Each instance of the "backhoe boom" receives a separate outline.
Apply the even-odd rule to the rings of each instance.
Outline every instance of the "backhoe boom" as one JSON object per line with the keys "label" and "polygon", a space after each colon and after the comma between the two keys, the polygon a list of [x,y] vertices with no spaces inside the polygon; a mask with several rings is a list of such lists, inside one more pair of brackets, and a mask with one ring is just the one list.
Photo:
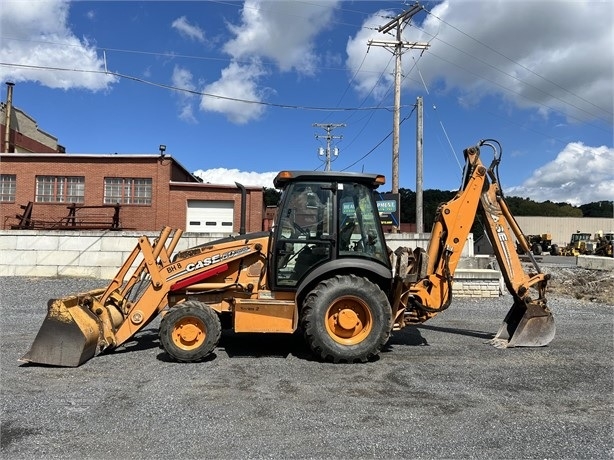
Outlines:
{"label": "backhoe boom", "polygon": [[[447,308],[451,304],[453,278],[462,250],[475,219],[479,215],[492,246],[508,290],[513,297],[514,303],[492,343],[499,347],[528,346],[542,346],[550,342],[554,336],[555,329],[552,315],[546,304],[545,292],[549,275],[541,273],[537,264],[532,257],[535,274],[525,272],[516,250],[515,239],[524,243],[523,249],[530,254],[526,240],[508,208],[499,185],[498,170],[501,154],[500,145],[494,146],[491,141],[481,141],[479,145],[464,150],[465,164],[463,183],[454,198],[439,207],[427,251],[420,249],[410,252],[404,248],[397,250],[396,284],[403,287],[396,287],[396,327],[424,322]],[[492,147],[495,153],[493,161],[488,169],[481,163],[480,147],[484,145]]]}

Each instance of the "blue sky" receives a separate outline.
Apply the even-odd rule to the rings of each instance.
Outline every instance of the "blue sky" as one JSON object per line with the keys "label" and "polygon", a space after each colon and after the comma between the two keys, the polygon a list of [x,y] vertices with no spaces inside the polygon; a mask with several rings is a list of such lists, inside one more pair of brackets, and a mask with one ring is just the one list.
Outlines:
{"label": "blue sky", "polygon": [[[394,58],[386,47],[368,46],[369,40],[392,41],[396,38],[376,30],[413,4],[399,1],[117,1],[3,0],[0,10],[0,81],[15,81],[14,104],[34,118],[41,129],[57,137],[70,153],[157,153],[159,144],[167,145],[167,153],[208,182],[272,186],[272,177],[281,169],[324,170],[324,157],[317,155],[326,132],[314,123],[346,124],[332,131],[338,152],[330,169],[384,173],[388,179],[383,191],[391,188]],[[404,29],[403,41],[430,44],[426,51],[407,49],[403,56],[399,169],[399,186],[415,190],[416,98],[424,99],[424,188],[458,189],[463,149],[484,138],[495,138],[504,145],[500,176],[505,193],[538,200],[566,201],[575,204],[614,199],[614,150],[613,127],[614,77],[614,7],[612,1],[582,1],[460,0],[422,3],[423,8]]]}

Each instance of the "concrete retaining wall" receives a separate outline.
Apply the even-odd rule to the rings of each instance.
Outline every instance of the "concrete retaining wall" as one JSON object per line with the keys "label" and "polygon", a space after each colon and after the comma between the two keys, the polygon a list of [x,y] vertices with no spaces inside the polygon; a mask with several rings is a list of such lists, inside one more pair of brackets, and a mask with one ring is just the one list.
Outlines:
{"label": "concrete retaining wall", "polygon": [[[58,276],[99,278],[105,280],[112,279],[121,265],[135,247],[139,238],[145,234],[151,239],[158,236],[158,232],[63,231],[16,230],[1,230],[0,235],[0,276],[54,277]],[[500,271],[487,267],[488,258],[473,258],[473,240],[471,234],[462,253],[461,262],[455,274],[454,296],[489,297],[501,294]],[[400,246],[427,248],[430,234],[401,234],[386,234],[386,243],[393,250]],[[227,234],[207,234],[185,233],[178,244],[177,250],[181,250],[227,236]]]}
{"label": "concrete retaining wall", "polygon": [[[5,230],[0,232],[0,276],[21,276],[52,277],[57,276],[88,277],[104,279],[112,279],[121,265],[135,247],[140,237],[145,235],[152,239],[158,236],[158,232],[70,231]],[[196,234],[185,234],[178,243],[177,250],[183,249],[210,241],[228,235]]]}
{"label": "concrete retaining wall", "polygon": [[452,289],[454,297],[499,297],[503,292],[503,285],[501,273],[497,270],[491,269],[457,269],[455,274]]}
{"label": "concrete retaining wall", "polygon": [[582,256],[577,256],[576,261],[577,266],[590,269],[603,270],[614,270],[614,258],[610,257],[596,256]]}

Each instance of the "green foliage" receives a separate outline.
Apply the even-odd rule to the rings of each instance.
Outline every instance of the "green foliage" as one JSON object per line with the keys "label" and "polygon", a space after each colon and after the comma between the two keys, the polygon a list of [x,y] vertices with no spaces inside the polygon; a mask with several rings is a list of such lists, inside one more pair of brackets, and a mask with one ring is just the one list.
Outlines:
{"label": "green foliage", "polygon": [[608,218],[614,216],[613,203],[612,201],[600,201],[581,205],[579,207],[582,212],[584,217],[604,217]]}
{"label": "green foliage", "polygon": [[[576,207],[564,202],[555,203],[551,201],[537,202],[527,198],[515,197],[506,197],[506,202],[513,216],[538,216],[561,217],[611,217],[613,213],[612,202],[596,202]],[[423,191],[423,209],[424,227],[427,232],[431,230],[438,206],[455,197],[456,191],[443,191],[435,189]],[[401,223],[416,223],[416,193],[408,189],[400,188],[399,192],[401,203]],[[472,230],[475,240],[484,233],[482,224],[477,218],[473,225]]]}
{"label": "green foliage", "polygon": [[264,192],[263,196],[264,206],[276,206],[278,205],[281,194],[281,192],[273,188],[264,188]]}
{"label": "green foliage", "polygon": [[528,198],[514,197],[506,197],[506,201],[512,214],[516,216],[537,216],[560,217],[583,217],[583,213],[581,209],[568,203],[562,202],[556,203],[548,200],[543,202],[536,202]]}
{"label": "green foliage", "polygon": [[[425,230],[429,232],[433,224],[438,207],[442,204],[448,201],[454,197],[456,192],[450,191],[443,191],[435,189],[423,190],[423,221]],[[400,187],[399,192],[401,204],[401,222],[406,223],[416,223],[416,192]]]}

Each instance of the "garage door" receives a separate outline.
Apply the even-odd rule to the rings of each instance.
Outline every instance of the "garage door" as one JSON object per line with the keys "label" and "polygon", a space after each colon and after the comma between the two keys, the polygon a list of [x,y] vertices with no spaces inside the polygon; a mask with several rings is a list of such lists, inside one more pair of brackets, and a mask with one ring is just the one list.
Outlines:
{"label": "garage door", "polygon": [[234,201],[229,201],[188,200],[187,205],[187,216],[186,231],[190,232],[213,233],[232,233],[233,229],[233,213]]}

